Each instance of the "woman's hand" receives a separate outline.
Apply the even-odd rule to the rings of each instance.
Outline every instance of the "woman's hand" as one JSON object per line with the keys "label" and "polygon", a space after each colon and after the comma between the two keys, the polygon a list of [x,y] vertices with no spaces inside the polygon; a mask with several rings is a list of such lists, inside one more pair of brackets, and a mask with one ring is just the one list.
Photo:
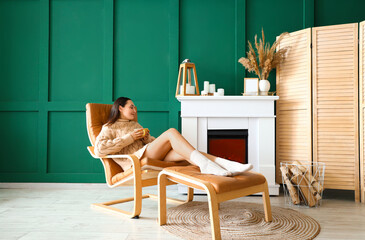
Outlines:
{"label": "woman's hand", "polygon": [[143,129],[136,129],[131,133],[131,137],[132,136],[134,140],[138,140],[144,137],[144,133]]}

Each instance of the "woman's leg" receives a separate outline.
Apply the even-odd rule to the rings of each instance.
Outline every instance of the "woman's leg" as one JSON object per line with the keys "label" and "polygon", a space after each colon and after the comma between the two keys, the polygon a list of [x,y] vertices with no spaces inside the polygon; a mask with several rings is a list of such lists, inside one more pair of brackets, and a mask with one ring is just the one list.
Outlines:
{"label": "woman's leg", "polygon": [[223,158],[217,157],[216,156],[205,153],[202,152],[202,154],[206,156],[207,158],[216,163],[220,166],[232,173],[232,176],[238,175],[253,168],[253,165],[251,164],[243,164],[233,161],[228,160]]}
{"label": "woman's leg", "polygon": [[[198,151],[175,129],[171,128],[162,134],[152,142],[148,146],[144,154],[146,157],[155,159],[178,160],[184,159],[195,165],[199,166],[202,173],[212,174],[224,176],[228,176],[232,174],[225,169],[216,164],[203,155]],[[169,153],[172,149],[174,152]]]}
{"label": "woman's leg", "polygon": [[[165,157],[164,161],[171,161],[169,162],[180,161],[186,160],[188,161],[190,159],[186,159],[179,154],[175,151],[172,148],[167,154]],[[214,162],[216,162],[215,161],[217,157],[213,155],[206,153],[200,151],[201,155],[202,154],[210,160]]]}
{"label": "woman's leg", "polygon": [[[225,169],[232,173],[233,176],[238,175],[253,168],[253,164],[243,164],[233,161],[232,161],[217,157],[213,155],[207,154],[209,153],[199,152],[202,154],[210,160],[216,163]],[[167,161],[178,161],[185,160],[182,156],[178,154],[173,150],[173,149],[169,151],[164,160]]]}
{"label": "woman's leg", "polygon": [[191,153],[195,150],[193,146],[189,143],[187,141],[176,129],[171,128],[162,134],[152,142],[150,143],[145,152],[145,156],[150,158],[157,159],[165,159],[166,155],[173,149],[175,153],[181,156],[185,160],[189,161]]}
{"label": "woman's leg", "polygon": [[[179,154],[175,151],[172,148],[167,154],[164,159],[164,161],[174,162],[175,161],[180,161],[187,160],[187,161],[190,159],[186,159]],[[217,157],[200,151],[200,153],[207,157],[210,160],[214,162],[216,162],[215,161]]]}
{"label": "woman's leg", "polygon": [[187,160],[172,149],[167,153],[167,154],[163,160],[169,162],[173,162]]}

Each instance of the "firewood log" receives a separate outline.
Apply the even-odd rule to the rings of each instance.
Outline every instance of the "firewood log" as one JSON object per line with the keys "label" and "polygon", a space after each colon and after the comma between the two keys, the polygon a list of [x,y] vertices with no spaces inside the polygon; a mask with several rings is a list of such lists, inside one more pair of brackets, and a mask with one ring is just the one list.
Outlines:
{"label": "firewood log", "polygon": [[290,170],[290,171],[293,175],[297,175],[300,176],[298,175],[302,176],[303,174],[303,172],[296,166],[298,165],[292,165],[289,170]]}
{"label": "firewood log", "polygon": [[306,177],[309,182],[311,183],[315,181],[316,181],[316,180],[311,173],[311,169],[305,168],[307,167],[303,165],[298,161],[294,161],[293,164],[295,164],[295,165],[298,169],[299,170],[303,173],[301,174],[305,174]]}
{"label": "firewood log", "polygon": [[316,191],[315,198],[317,202],[322,199],[321,194],[317,192]]}
{"label": "firewood log", "polygon": [[293,161],[293,163],[292,164],[296,166],[297,166],[297,167],[301,172],[305,173],[307,170],[307,169],[303,164],[298,161]]}
{"label": "firewood log", "polygon": [[305,199],[308,206],[313,207],[317,202],[316,197],[315,199],[316,192],[313,188],[312,186],[306,178],[302,175],[294,175],[291,180],[292,182],[300,188],[301,192]]}
{"label": "firewood log", "polygon": [[312,184],[312,185],[316,192],[320,193],[323,191],[323,187],[311,173],[305,166],[301,165],[299,161],[294,161],[292,166],[290,170],[292,171],[294,175],[299,174],[300,174],[300,172],[305,175],[306,178],[309,183]]}
{"label": "firewood log", "polygon": [[296,190],[294,186],[292,184],[289,179],[289,172],[287,167],[283,166],[279,168],[280,169],[286,185],[288,189],[290,196],[292,200],[293,204],[300,204],[300,200]]}

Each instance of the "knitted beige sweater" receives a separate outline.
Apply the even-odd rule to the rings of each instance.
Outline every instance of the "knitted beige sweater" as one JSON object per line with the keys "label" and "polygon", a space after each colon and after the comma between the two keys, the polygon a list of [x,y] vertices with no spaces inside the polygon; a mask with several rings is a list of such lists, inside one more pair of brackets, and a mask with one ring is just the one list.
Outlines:
{"label": "knitted beige sweater", "polygon": [[[138,140],[134,140],[131,134],[135,129],[143,128],[139,123],[131,120],[119,119],[112,125],[104,125],[100,133],[96,139],[95,144],[95,154],[99,157],[101,157],[112,154],[112,155],[119,154],[130,154],[135,153],[139,159],[142,157],[147,144],[153,141],[155,138],[151,136],[146,137]],[[120,165],[123,169],[125,171],[130,168],[132,164],[130,160],[125,158],[119,158],[115,159],[113,158],[114,161]]]}

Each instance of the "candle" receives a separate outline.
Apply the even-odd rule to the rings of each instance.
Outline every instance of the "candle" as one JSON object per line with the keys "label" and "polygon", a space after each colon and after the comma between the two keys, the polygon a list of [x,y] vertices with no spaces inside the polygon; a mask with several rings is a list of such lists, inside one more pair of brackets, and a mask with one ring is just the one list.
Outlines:
{"label": "candle", "polygon": [[220,96],[218,92],[214,92],[214,96]]}
{"label": "candle", "polygon": [[209,87],[209,93],[214,93],[215,91],[215,84],[210,84]]}
{"label": "candle", "polygon": [[219,88],[217,91],[219,96],[224,96],[224,89],[223,88]]}
{"label": "candle", "polygon": [[208,91],[207,93],[204,89],[202,92],[201,90],[201,96],[207,96],[208,95]]}
{"label": "candle", "polygon": [[190,84],[187,83],[186,86],[186,94],[190,94]]}
{"label": "candle", "polygon": [[204,90],[207,94],[209,91],[209,81],[204,81]]}
{"label": "candle", "polygon": [[195,86],[190,86],[190,90],[189,93],[191,94],[195,94]]}

